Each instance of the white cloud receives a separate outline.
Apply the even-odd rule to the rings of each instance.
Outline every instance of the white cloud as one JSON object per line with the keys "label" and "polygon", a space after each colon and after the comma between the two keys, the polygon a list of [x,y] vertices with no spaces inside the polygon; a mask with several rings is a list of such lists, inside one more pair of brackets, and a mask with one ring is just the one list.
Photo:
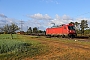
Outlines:
{"label": "white cloud", "polygon": [[17,19],[11,18],[6,18],[7,23],[11,24],[12,23],[16,23],[17,21]]}
{"label": "white cloud", "polygon": [[0,27],[5,26],[3,25],[9,24],[10,26],[11,23],[15,23],[16,25],[17,19],[12,18],[8,18],[6,15],[2,14],[0,14],[0,18],[1,16],[0,21]]}
{"label": "white cloud", "polygon": [[39,13],[32,15],[26,15],[29,17],[33,19],[40,20],[51,20],[52,18],[47,14],[43,15]]}
{"label": "white cloud", "polygon": [[3,18],[7,18],[7,16],[3,14],[0,14],[0,17]]}
{"label": "white cloud", "polygon": [[89,18],[77,18],[74,20],[80,23],[82,19],[83,20],[90,20]]}
{"label": "white cloud", "polygon": [[60,16],[56,14],[56,16],[54,20],[51,21],[57,25],[66,24],[67,24],[74,21],[73,20],[71,17],[70,17],[66,15],[63,15],[61,18]]}
{"label": "white cloud", "polygon": [[74,20],[72,18],[67,15],[63,15],[62,18],[64,20]]}
{"label": "white cloud", "polygon": [[33,18],[32,19],[28,21],[29,26],[36,27],[40,27],[41,30],[43,27],[44,30],[49,27],[52,27],[54,25],[50,23],[55,23],[55,25],[67,24],[71,22],[74,22],[72,18],[67,15],[59,16],[60,15],[56,14],[55,18],[51,18],[48,14],[43,15],[39,13],[38,14],[30,15],[29,14],[29,18]]}

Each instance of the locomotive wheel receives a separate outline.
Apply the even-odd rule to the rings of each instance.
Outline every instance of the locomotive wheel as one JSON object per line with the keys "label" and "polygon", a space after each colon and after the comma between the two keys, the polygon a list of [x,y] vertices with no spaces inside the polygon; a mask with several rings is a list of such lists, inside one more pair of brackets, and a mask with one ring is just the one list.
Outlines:
{"label": "locomotive wheel", "polygon": [[71,39],[75,38],[75,35],[71,35],[70,38],[73,38]]}
{"label": "locomotive wheel", "polygon": [[72,40],[74,37],[72,34],[71,36]]}
{"label": "locomotive wheel", "polygon": [[46,35],[47,38],[51,38],[51,35]]}
{"label": "locomotive wheel", "polygon": [[64,36],[66,35],[62,35],[62,38],[66,37]]}

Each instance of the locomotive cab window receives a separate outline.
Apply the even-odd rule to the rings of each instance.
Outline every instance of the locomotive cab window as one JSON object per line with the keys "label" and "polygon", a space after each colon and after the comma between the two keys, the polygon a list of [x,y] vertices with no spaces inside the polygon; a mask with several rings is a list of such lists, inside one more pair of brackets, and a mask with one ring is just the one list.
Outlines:
{"label": "locomotive cab window", "polygon": [[73,26],[68,26],[68,29],[71,30],[75,30],[75,27]]}

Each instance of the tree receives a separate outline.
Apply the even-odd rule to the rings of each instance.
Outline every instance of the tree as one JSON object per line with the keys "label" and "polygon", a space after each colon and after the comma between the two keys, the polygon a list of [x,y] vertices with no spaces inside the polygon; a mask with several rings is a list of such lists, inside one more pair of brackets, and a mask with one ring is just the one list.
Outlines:
{"label": "tree", "polygon": [[84,34],[88,34],[89,36],[90,32],[90,27],[88,30],[87,28],[84,32]]}
{"label": "tree", "polygon": [[31,34],[32,32],[32,28],[30,26],[29,29],[27,31],[28,34]]}
{"label": "tree", "polygon": [[74,22],[70,22],[69,24],[74,24]]}
{"label": "tree", "polygon": [[43,33],[43,31],[42,30],[38,30],[38,33]]}
{"label": "tree", "polygon": [[81,30],[81,34],[84,35],[84,32],[85,28],[88,28],[87,20],[81,20],[81,25],[80,26]]}
{"label": "tree", "polygon": [[36,27],[33,28],[33,33],[38,33],[38,28]]}
{"label": "tree", "polygon": [[76,31],[78,34],[80,31],[80,23],[76,22],[74,23]]}
{"label": "tree", "polygon": [[2,28],[2,32],[3,30],[5,34],[9,33],[9,29],[10,29],[8,24],[6,25]]}
{"label": "tree", "polygon": [[10,30],[9,28],[11,34],[12,33],[16,33],[14,32],[20,29],[21,28],[17,28],[19,27],[13,23],[9,26]]}
{"label": "tree", "polygon": [[13,23],[10,25],[8,25],[8,24],[3,27],[2,29],[4,32],[5,33],[10,33],[11,35],[12,40],[13,38],[12,33],[16,33],[14,32],[20,29],[21,28],[17,28],[19,27]]}
{"label": "tree", "polygon": [[80,23],[76,22],[74,23],[76,30],[79,30],[80,28],[79,29]]}

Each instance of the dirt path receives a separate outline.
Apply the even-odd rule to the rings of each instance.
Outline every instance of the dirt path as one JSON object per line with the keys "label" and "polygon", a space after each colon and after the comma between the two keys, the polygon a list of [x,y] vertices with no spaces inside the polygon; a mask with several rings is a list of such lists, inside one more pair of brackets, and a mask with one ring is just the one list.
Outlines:
{"label": "dirt path", "polygon": [[[83,54],[90,51],[90,46],[87,46],[87,45],[80,45],[80,44],[76,44],[75,42],[74,44],[69,44],[69,43],[61,42],[59,40],[46,40],[46,39],[36,38],[36,40],[37,40],[43,44],[47,45],[50,49],[49,49],[49,52],[46,53],[38,56],[36,56],[31,58],[25,58],[24,60],[65,60],[67,57],[65,58],[65,56],[68,56],[69,54],[72,54],[67,58],[74,56],[75,57],[76,56],[76,52],[78,54],[80,53],[80,54]],[[71,59],[73,59],[72,57]],[[78,53],[78,52],[80,52]],[[72,52],[71,52],[72,51]],[[68,55],[67,54],[68,54]],[[75,55],[75,56],[74,55]],[[90,56],[89,57],[90,57]]]}

